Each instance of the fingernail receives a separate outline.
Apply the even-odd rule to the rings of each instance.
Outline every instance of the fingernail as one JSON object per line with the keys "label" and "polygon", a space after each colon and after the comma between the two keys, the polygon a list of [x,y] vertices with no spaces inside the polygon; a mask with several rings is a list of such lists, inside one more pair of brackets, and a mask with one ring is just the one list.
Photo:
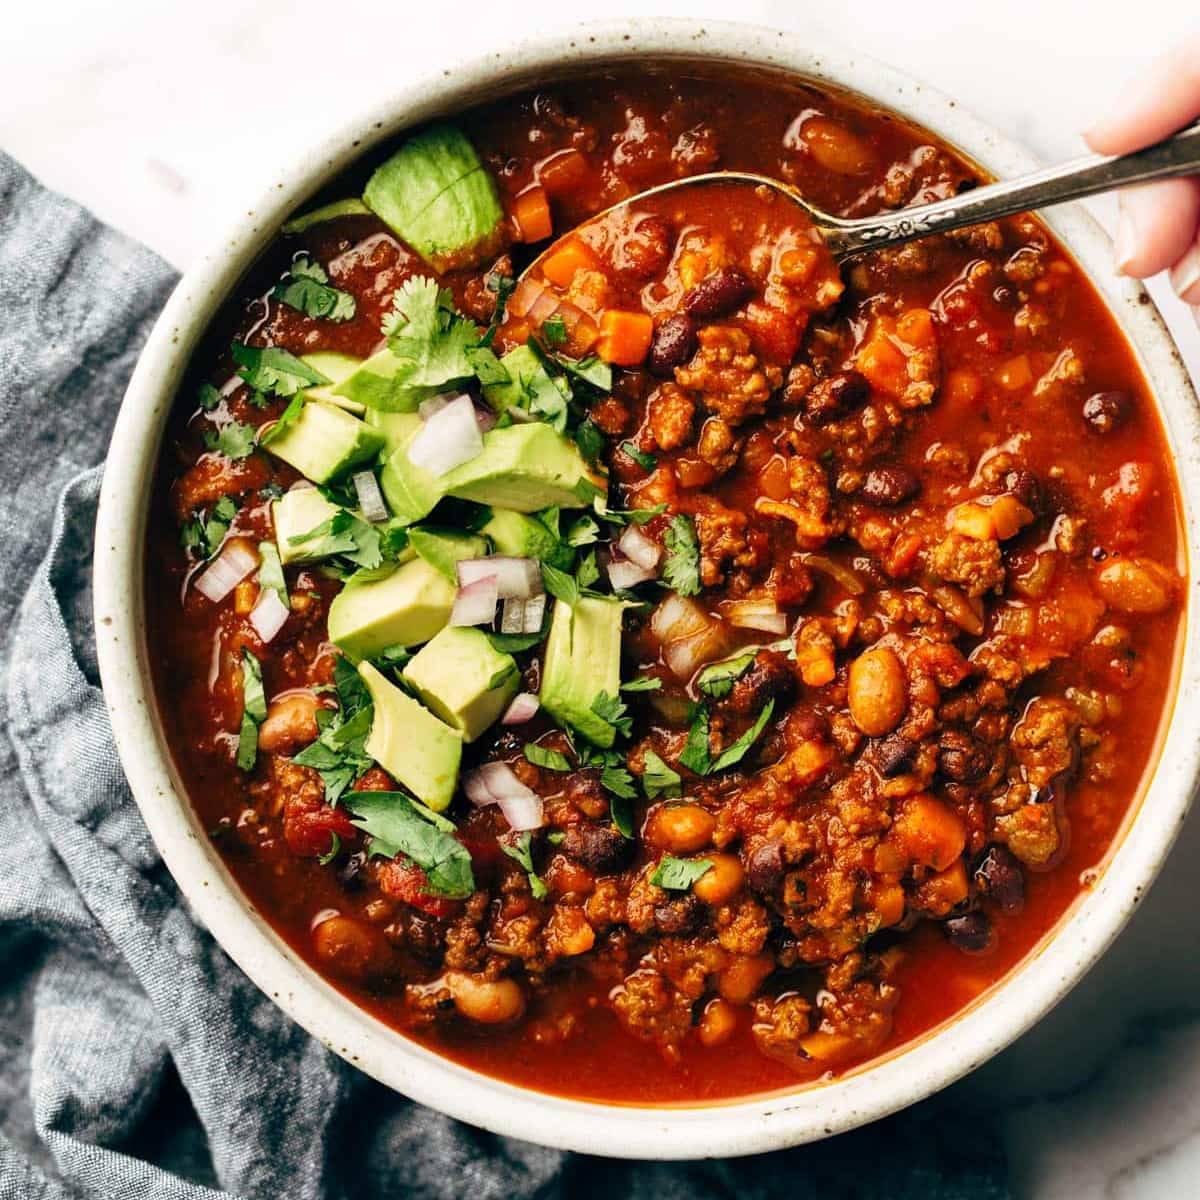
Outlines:
{"label": "fingernail", "polygon": [[1119,208],[1119,217],[1115,240],[1115,258],[1118,274],[1128,274],[1128,268],[1134,258],[1136,245],[1136,230],[1132,219],[1123,202]]}
{"label": "fingernail", "polygon": [[1170,270],[1170,282],[1179,297],[1186,303],[1200,306],[1200,241],[1193,244],[1180,260]]}

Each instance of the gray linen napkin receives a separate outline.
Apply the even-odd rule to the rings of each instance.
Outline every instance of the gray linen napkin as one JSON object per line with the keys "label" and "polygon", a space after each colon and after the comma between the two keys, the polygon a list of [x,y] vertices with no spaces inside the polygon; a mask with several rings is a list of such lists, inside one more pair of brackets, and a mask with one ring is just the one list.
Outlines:
{"label": "gray linen napkin", "polygon": [[816,1146],[742,1161],[669,1164],[599,1161],[490,1135],[444,1118],[373,1083],[310,1039],[257,991],[190,916],[142,824],[112,746],[95,663],[90,594],[92,536],[102,459],[119,401],[141,346],[174,281],[174,272],[151,253],[107,229],[71,202],[45,191],[17,165],[0,156],[0,694],[0,1197],[23,1200],[135,1197],[147,1200],[365,1198],[697,1197],[994,1200],[1008,1195],[1003,1154],[987,1124],[936,1099],[893,1119]]}

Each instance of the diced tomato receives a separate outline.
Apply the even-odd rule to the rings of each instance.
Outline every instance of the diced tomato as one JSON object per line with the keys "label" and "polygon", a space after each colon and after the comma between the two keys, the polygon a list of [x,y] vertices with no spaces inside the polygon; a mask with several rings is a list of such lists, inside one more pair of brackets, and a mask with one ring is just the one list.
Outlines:
{"label": "diced tomato", "polygon": [[535,168],[535,176],[539,184],[552,196],[558,196],[575,191],[585,182],[589,173],[587,160],[581,152],[575,149],[567,149],[555,153],[538,163]]}
{"label": "diced tomato", "polygon": [[444,918],[453,915],[460,907],[460,901],[434,895],[428,891],[428,878],[424,870],[411,861],[391,860],[382,865],[378,879],[380,887],[384,894],[409,905],[433,917]]}
{"label": "diced tomato", "polygon": [[346,812],[325,804],[314,808],[302,803],[288,803],[284,817],[284,837],[290,851],[300,857],[320,857],[330,852],[333,847],[333,835],[343,842],[354,837],[357,832]]}
{"label": "diced tomato", "polygon": [[595,270],[599,265],[596,256],[588,246],[578,238],[573,237],[565,241],[543,260],[541,264],[542,275],[557,287],[564,289],[569,288],[579,270]]}
{"label": "diced tomato", "polygon": [[532,243],[549,239],[553,233],[551,212],[546,192],[543,187],[534,185],[517,196],[513,208],[513,216],[517,224],[520,240],[525,243]]}
{"label": "diced tomato", "polygon": [[383,769],[376,766],[369,769],[363,775],[353,786],[352,790],[357,792],[374,791],[393,791],[398,790],[395,781]]}

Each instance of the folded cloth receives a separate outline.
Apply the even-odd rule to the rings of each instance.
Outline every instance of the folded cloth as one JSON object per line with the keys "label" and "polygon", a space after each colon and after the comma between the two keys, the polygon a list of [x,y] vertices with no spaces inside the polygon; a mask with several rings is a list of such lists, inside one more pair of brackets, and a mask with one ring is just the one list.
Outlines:
{"label": "folded cloth", "polygon": [[92,532],[104,449],[134,360],[175,279],[172,270],[148,251],[112,232],[0,155],[0,626],[0,729],[0,1198],[135,1197],[151,1200],[359,1198],[696,1197],[990,1200],[1008,1195],[1003,1155],[987,1123],[936,1099],[887,1121],[824,1143],[747,1160],[669,1164],[599,1161],[486,1134],[414,1104],[367,1079],[308,1037],[250,983],[192,918],[156,853],[121,773],[100,691],[91,621]]}

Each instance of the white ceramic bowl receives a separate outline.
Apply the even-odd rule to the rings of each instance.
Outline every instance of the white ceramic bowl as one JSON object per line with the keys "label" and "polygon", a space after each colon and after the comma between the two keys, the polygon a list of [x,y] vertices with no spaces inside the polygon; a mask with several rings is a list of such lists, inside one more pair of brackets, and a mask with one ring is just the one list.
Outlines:
{"label": "white ceramic bowl", "polygon": [[[417,122],[529,85],[570,68],[635,62],[647,57],[754,65],[848,88],[912,118],[1001,178],[1034,167],[1030,155],[1000,138],[948,98],[875,61],[795,35],[742,25],[654,20],[583,26],[577,34],[536,37],[406,83],[351,126],[316,148],[185,274],[149,338],[119,414],[106,470],[96,534],[95,602],[99,660],[116,741],[131,787],[158,848],[196,914],[244,971],[294,1019],[338,1054],[390,1086],[436,1109],[495,1132],[591,1153],[650,1158],[744,1155],[813,1140],[868,1122],[930,1095],[991,1057],[1037,1021],[1078,981],[1123,926],[1158,870],[1185,816],[1200,768],[1200,741],[1195,736],[1200,671],[1195,578],[1189,586],[1185,649],[1178,698],[1157,771],[1138,812],[1100,878],[1034,954],[971,1007],[918,1041],[835,1082],[768,1097],[692,1107],[633,1107],[571,1101],[512,1086],[465,1069],[407,1040],[358,1008],[309,969],[247,903],[195,818],[164,746],[147,671],[142,574],[147,500],[165,421],[192,348],[231,288],[289,214],[369,147]],[[1109,241],[1082,208],[1051,212],[1049,222],[1104,294],[1132,343],[1161,406],[1183,489],[1189,561],[1194,565],[1200,545],[1200,420],[1185,369],[1152,303],[1140,287],[1113,276]]]}

